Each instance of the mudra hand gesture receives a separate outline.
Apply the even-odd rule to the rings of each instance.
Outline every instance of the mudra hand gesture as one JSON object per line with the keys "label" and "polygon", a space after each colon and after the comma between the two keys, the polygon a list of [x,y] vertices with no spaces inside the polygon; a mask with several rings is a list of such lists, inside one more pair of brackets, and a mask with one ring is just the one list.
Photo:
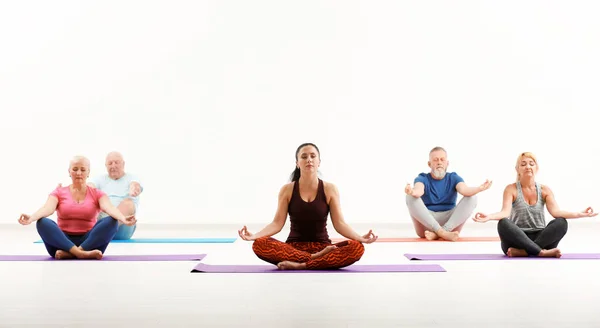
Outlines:
{"label": "mudra hand gesture", "polygon": [[479,186],[479,189],[482,191],[484,191],[490,188],[492,184],[492,182],[493,181],[485,179],[487,180],[483,183],[483,184]]}
{"label": "mudra hand gesture", "polygon": [[129,190],[129,195],[132,197],[137,197],[141,192],[141,188],[139,184],[134,182],[135,183],[131,183]]}
{"label": "mudra hand gesture", "polygon": [[581,218],[582,217],[593,217],[598,215],[598,213],[595,213],[591,207],[589,207],[580,213]]}
{"label": "mudra hand gesture", "polygon": [[369,232],[361,237],[358,241],[364,243],[369,244],[374,242],[377,240],[378,236],[374,235],[374,234],[371,229]]}
{"label": "mudra hand gesture", "polygon": [[121,221],[124,225],[131,226],[135,225],[137,221],[135,217],[135,215],[125,216],[124,220],[121,220]]}
{"label": "mudra hand gesture", "polygon": [[256,239],[253,234],[248,231],[246,226],[245,226],[240,230],[238,230],[238,233],[241,239],[248,241],[252,241]]}
{"label": "mudra hand gesture", "polygon": [[489,221],[490,219],[488,215],[480,212],[479,212],[477,213],[476,213],[473,219],[476,222],[483,223]]}
{"label": "mudra hand gesture", "polygon": [[27,225],[31,223],[32,223],[30,215],[25,214],[21,214],[21,215],[18,221],[21,225]]}

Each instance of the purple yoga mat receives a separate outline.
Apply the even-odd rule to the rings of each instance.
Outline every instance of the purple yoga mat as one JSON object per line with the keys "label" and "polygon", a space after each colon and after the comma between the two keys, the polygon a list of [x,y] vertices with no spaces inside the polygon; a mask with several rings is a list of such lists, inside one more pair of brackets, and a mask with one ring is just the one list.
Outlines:
{"label": "purple yoga mat", "polygon": [[[202,260],[207,254],[165,254],[163,255],[105,255],[100,261],[177,261]],[[58,261],[48,255],[0,255],[0,261]],[[81,260],[79,259],[70,259],[66,260],[59,260],[62,261],[66,261]],[[94,259],[86,259],[84,260],[98,261]]]}
{"label": "purple yoga mat", "polygon": [[191,271],[193,272],[216,273],[302,273],[339,273],[376,272],[446,272],[446,270],[439,265],[435,264],[424,264],[420,265],[408,264],[374,265],[352,265],[341,269],[323,270],[279,270],[275,265],[215,265],[200,263]]}
{"label": "purple yoga mat", "polygon": [[509,257],[503,254],[404,254],[410,260],[422,260],[426,261],[437,260],[537,260],[550,260],[573,259],[600,259],[600,254],[594,253],[580,253],[582,254],[573,253],[571,254],[564,254],[559,258],[535,257],[537,256],[523,257]]}

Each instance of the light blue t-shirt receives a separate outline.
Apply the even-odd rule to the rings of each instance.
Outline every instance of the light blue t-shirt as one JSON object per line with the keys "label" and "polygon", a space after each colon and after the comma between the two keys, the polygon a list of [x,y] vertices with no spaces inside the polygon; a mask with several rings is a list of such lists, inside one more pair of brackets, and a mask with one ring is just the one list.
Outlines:
{"label": "light blue t-shirt", "polygon": [[129,190],[131,182],[139,182],[142,192],[143,190],[143,186],[139,179],[135,176],[127,173],[119,179],[114,180],[107,174],[100,176],[96,176],[92,181],[97,188],[106,193],[109,198],[114,206],[118,206],[123,200],[128,198],[132,199],[137,210],[139,202],[139,195],[135,197],[131,197],[129,194]]}
{"label": "light blue t-shirt", "polygon": [[457,194],[456,188],[457,184],[464,181],[456,172],[446,173],[443,179],[439,180],[434,179],[431,175],[431,173],[421,173],[414,181],[414,183],[421,182],[424,184],[424,193],[421,198],[429,211],[439,212],[451,210],[456,206]]}

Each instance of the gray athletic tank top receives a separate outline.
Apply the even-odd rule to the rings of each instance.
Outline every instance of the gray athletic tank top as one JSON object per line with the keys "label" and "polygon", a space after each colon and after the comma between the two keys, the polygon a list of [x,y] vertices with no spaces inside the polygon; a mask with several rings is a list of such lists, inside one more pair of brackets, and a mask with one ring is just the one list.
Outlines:
{"label": "gray athletic tank top", "polygon": [[537,200],[536,205],[529,205],[524,199],[520,182],[516,182],[517,190],[517,196],[515,201],[513,202],[510,216],[510,220],[514,222],[518,227],[525,231],[530,231],[541,230],[545,228],[545,220],[544,209],[545,203],[542,196],[541,186],[536,182]]}

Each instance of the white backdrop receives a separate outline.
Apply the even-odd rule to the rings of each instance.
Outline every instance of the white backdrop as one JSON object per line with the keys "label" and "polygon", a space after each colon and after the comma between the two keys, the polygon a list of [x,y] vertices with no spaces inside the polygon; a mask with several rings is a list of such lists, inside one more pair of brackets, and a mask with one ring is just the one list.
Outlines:
{"label": "white backdrop", "polygon": [[17,223],[18,214],[36,211],[58,182],[68,183],[68,160],[79,153],[92,159],[92,174],[104,173],[103,158],[108,151],[119,150],[125,155],[127,170],[143,178],[144,188],[138,220],[150,223],[269,223],[275,211],[278,191],[294,168],[294,151],[300,143],[310,141],[321,147],[323,179],[337,183],[348,222],[410,222],[404,201],[403,186],[426,168],[429,149],[439,145],[449,150],[450,170],[458,172],[470,185],[478,185],[488,178],[494,180],[493,188],[480,195],[478,211],[499,211],[503,187],[515,179],[514,165],[519,152],[531,151],[539,155],[539,181],[553,187],[561,207],[571,210],[599,206],[597,126],[591,115],[600,106],[600,26],[598,1],[280,1],[9,1],[0,4],[0,135],[3,147],[0,223]]}

